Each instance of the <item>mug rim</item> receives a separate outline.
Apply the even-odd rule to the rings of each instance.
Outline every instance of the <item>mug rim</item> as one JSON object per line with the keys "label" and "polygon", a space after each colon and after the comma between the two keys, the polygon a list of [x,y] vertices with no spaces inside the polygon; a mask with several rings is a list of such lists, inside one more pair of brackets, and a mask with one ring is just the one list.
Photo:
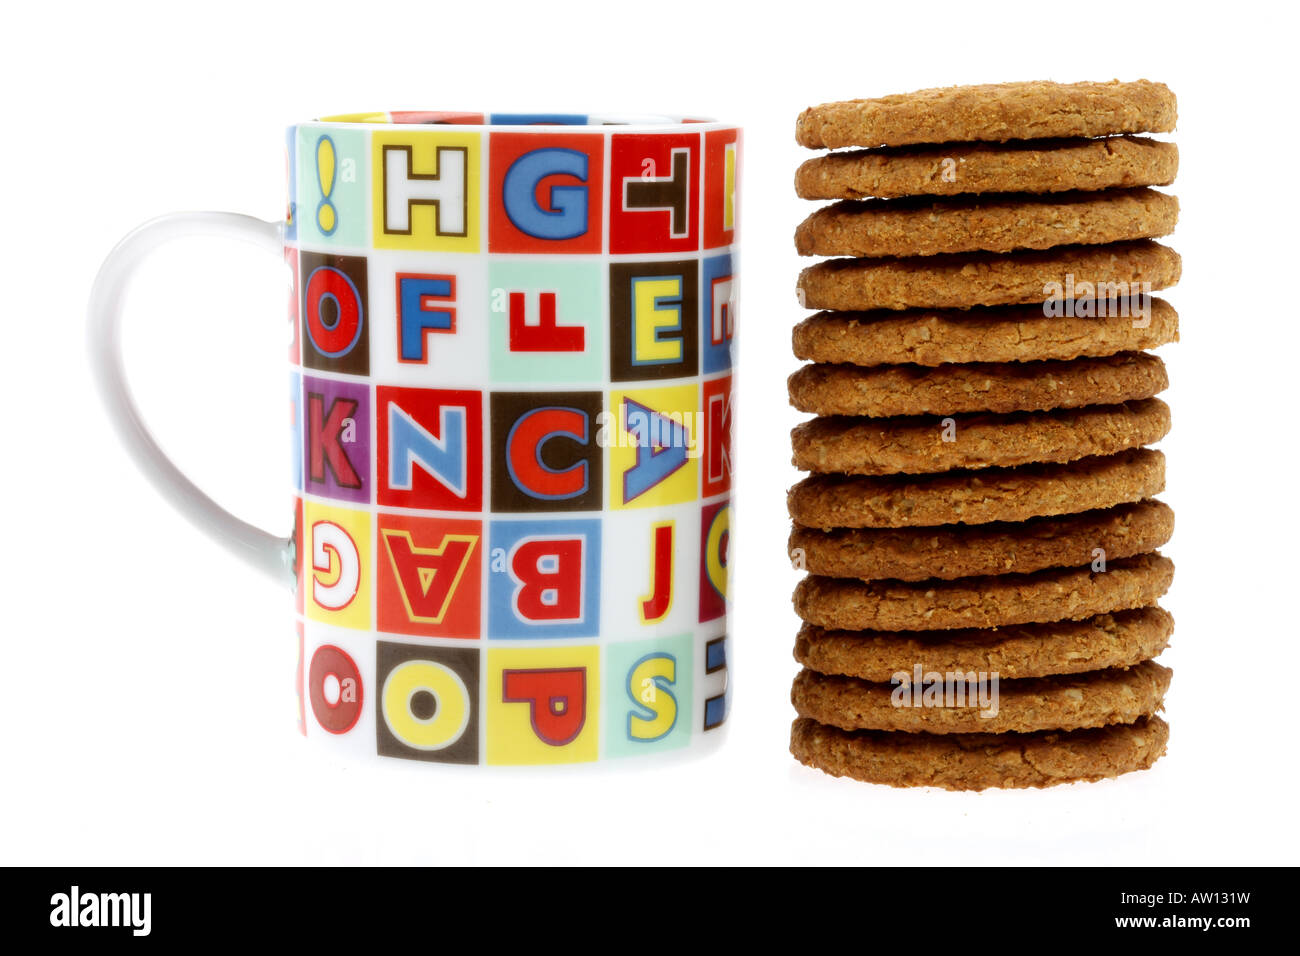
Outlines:
{"label": "mug rim", "polygon": [[418,128],[469,131],[599,134],[607,131],[628,132],[677,130],[690,131],[740,128],[739,124],[720,121],[713,118],[667,114],[595,111],[587,113],[543,113],[532,111],[509,112],[422,110],[395,110],[331,114],[294,124],[298,127],[317,126],[404,130]]}

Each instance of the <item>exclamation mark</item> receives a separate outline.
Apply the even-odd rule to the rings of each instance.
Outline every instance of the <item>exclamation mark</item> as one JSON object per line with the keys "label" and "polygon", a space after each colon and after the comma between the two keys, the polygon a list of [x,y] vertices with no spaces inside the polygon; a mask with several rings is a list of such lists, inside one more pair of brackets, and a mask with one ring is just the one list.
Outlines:
{"label": "exclamation mark", "polygon": [[334,187],[336,164],[335,148],[331,138],[326,135],[318,140],[316,151],[316,162],[318,181],[322,198],[317,208],[317,221],[320,232],[324,235],[333,235],[337,225],[337,217],[335,208],[330,198]]}

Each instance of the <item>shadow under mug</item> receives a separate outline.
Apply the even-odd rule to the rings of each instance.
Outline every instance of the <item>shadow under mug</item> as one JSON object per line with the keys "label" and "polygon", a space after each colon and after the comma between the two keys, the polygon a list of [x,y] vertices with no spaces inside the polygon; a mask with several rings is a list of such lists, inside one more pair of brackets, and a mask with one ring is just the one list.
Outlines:
{"label": "shadow under mug", "polygon": [[[454,764],[569,764],[710,748],[721,735],[730,701],[728,611],[737,190],[741,130],[730,124],[668,117],[395,112],[333,117],[292,127],[287,134],[288,205],[283,223],[226,213],[181,213],[148,222],[124,239],[105,261],[91,294],[89,335],[94,374],[119,437],[159,491],[202,529],[296,593],[299,728],[305,736],[358,759],[395,758]],[[286,538],[258,529],[223,510],[166,459],[143,422],[125,380],[120,347],[121,302],[135,266],[156,246],[190,235],[218,235],[252,242],[283,258],[293,275],[291,371],[294,531]]]}

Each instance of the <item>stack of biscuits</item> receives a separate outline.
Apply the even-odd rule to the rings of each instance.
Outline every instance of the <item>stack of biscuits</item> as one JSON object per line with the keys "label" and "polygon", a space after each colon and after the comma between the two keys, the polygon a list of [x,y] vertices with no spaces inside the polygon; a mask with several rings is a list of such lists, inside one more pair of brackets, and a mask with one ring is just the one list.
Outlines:
{"label": "stack of biscuits", "polygon": [[1171,508],[1152,497],[1164,489],[1165,457],[1153,448],[1170,427],[1165,366],[1150,350],[1177,340],[1177,315],[1168,303],[1148,294],[1178,282],[1180,256],[1154,239],[1173,232],[1179,208],[1175,197],[1151,188],[1173,182],[1179,158],[1174,144],[1134,134],[1172,131],[1176,99],[1162,83],[1036,83],[948,88],[811,107],[797,119],[798,143],[831,151],[804,162],[795,178],[799,197],[835,201],[812,212],[795,233],[799,254],[829,257],[800,273],[800,304],[816,311],[793,331],[794,353],[807,363],[788,379],[791,404],[814,417],[793,430],[794,464],[809,474],[789,491],[792,561],[808,571],[793,597],[800,618],[791,751],[801,762],[834,775],[891,785],[973,790],[1103,779],[1150,766],[1164,753],[1169,729],[1159,715],[1172,671],[1152,660],[1168,645],[1174,621],[1157,603],[1171,584],[1174,566],[1158,551],[1174,531]]}

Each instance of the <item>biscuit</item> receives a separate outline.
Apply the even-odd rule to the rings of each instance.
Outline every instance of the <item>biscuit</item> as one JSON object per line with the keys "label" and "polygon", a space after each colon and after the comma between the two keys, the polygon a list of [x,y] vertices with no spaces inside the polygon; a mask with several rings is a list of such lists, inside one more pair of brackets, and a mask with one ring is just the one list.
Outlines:
{"label": "biscuit", "polygon": [[845,732],[802,717],[795,720],[791,732],[791,753],[803,764],[834,776],[899,787],[933,786],[958,791],[992,788],[1038,788],[1078,781],[1095,781],[1150,768],[1165,752],[1170,728],[1160,717],[1148,717],[1129,724],[1066,732],[1049,731],[1026,734],[910,734],[876,731]]}
{"label": "biscuit", "polygon": [[959,523],[973,526],[994,521],[1022,521],[1042,515],[1066,514],[1140,500],[1165,490],[1165,461],[1162,451],[1142,448],[1102,457],[1091,457],[1070,463],[954,471],[922,476],[901,475],[878,477],[830,475],[811,475],[794,485],[787,494],[788,512],[796,524],[813,528],[897,528]]}
{"label": "biscuit", "polygon": [[1109,561],[1152,551],[1166,544],[1174,531],[1174,511],[1159,500],[1151,500],[1065,516],[1040,517],[1021,523],[993,523],[973,526],[951,525],[903,529],[844,529],[818,530],[795,526],[788,539],[788,554],[798,556],[801,566],[811,574],[867,580],[892,579],[903,581],[946,580],[981,575],[1034,572],[1048,568],[1086,565],[1098,557],[1098,549]]}
{"label": "biscuit", "polygon": [[1081,139],[1014,141],[1002,144],[964,143],[852,151],[826,154],[807,160],[798,168],[794,183],[799,197],[815,200],[857,199],[869,197],[895,198],[917,195],[942,196],[1004,192],[1044,193],[1164,185],[1174,182],[1178,167],[1177,145],[1144,137],[1116,136],[1100,139]]}
{"label": "biscuit", "polygon": [[970,412],[1004,413],[1123,403],[1152,397],[1169,387],[1164,363],[1154,355],[1139,352],[1064,361],[948,364],[932,367],[904,364],[865,367],[839,364],[810,364],[794,372],[786,381],[790,404],[800,411],[816,414],[879,417],[919,415],[948,415]]}
{"label": "biscuit", "polygon": [[[976,673],[967,677],[974,682],[985,680],[983,688],[956,681],[945,686],[946,676],[936,679],[934,703],[943,706],[925,706],[924,687],[908,687],[911,707],[895,704],[905,685],[866,682],[853,677],[820,674],[806,668],[795,678],[790,699],[798,715],[843,730],[872,730],[939,734],[1029,732],[1049,730],[1071,730],[1130,723],[1161,710],[1173,671],[1149,660],[1129,668],[1117,668],[1079,674],[997,681],[997,701],[993,701],[991,680]],[[907,680],[913,679],[913,668],[905,668]]]}
{"label": "biscuit", "polygon": [[923,143],[1023,140],[1056,137],[1093,137],[1129,133],[1173,131],[1177,119],[1176,98],[1166,85],[1145,80],[1125,82],[1114,81],[1066,84],[1038,81],[935,88],[877,98],[827,103],[804,110],[796,121],[796,142],[810,148],[899,146]]}
{"label": "biscuit", "polygon": [[1089,456],[1102,456],[1157,442],[1166,435],[1170,427],[1170,408],[1157,397],[1123,404],[1005,414],[977,413],[949,417],[915,416],[876,419],[833,415],[804,422],[792,429],[793,465],[803,471],[875,476],[903,473],[914,475],[960,469],[1013,466],[1043,462],[1066,462]]}
{"label": "biscuit", "polygon": [[795,356],[818,363],[839,363],[867,366],[886,364],[913,364],[931,366],[951,363],[1012,362],[1040,360],[1070,360],[1080,357],[1100,357],[1158,347],[1178,340],[1178,315],[1166,300],[1151,298],[1147,315],[1108,309],[1105,317],[1045,316],[1042,305],[944,310],[849,312],[821,312],[807,318],[795,327],[792,338]]}
{"label": "biscuit", "polygon": [[1108,562],[1105,571],[1093,571],[1091,567],[1050,569],[1027,574],[1007,574],[914,583],[894,581],[866,581],[810,575],[799,582],[794,594],[794,608],[801,619],[822,628],[841,630],[940,630],[960,628],[986,628],[1064,620],[1081,620],[1095,615],[1153,605],[1173,582],[1173,562],[1156,552]]}
{"label": "biscuit", "polygon": [[1097,245],[1066,245],[1047,250],[1004,253],[975,253],[871,259],[831,259],[805,268],[797,279],[801,305],[806,308],[847,311],[957,308],[1038,303],[1054,298],[1117,301],[1177,284],[1181,271],[1181,259],[1175,251],[1150,239]]}
{"label": "biscuit", "polygon": [[923,198],[846,200],[815,210],[796,228],[795,245],[799,255],[871,257],[922,256],[983,251],[1004,253],[1019,250],[1040,250],[1070,244],[1097,244],[1165,236],[1174,230],[1178,216],[1178,201],[1174,196],[1145,188],[1096,192],[1066,192],[1044,197],[1020,194],[944,199]]}
{"label": "biscuit", "polygon": [[1173,616],[1156,605],[1073,621],[1048,622],[992,629],[961,629],[942,631],[830,631],[804,623],[795,641],[794,658],[806,668],[822,673],[847,675],[868,681],[887,682],[899,671],[911,671],[918,663],[925,672],[997,672],[1004,680],[1076,673],[1115,667],[1128,667],[1157,656],[1167,647],[1174,628]]}

